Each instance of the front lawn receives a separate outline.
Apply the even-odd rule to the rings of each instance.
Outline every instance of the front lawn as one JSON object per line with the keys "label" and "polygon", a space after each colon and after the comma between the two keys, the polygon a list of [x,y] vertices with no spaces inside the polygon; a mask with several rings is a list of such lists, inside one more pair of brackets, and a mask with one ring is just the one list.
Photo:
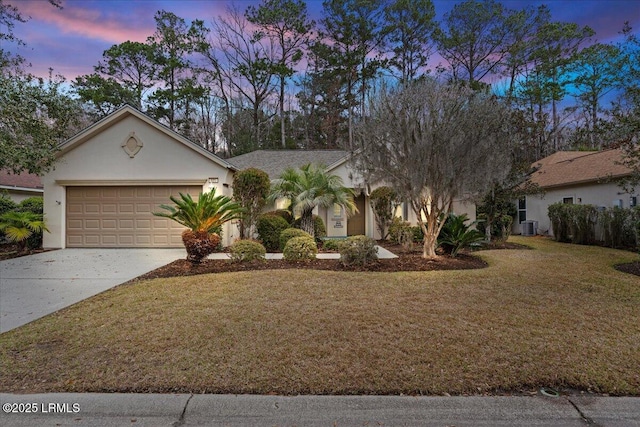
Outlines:
{"label": "front lawn", "polygon": [[478,252],[490,267],[476,270],[385,273],[300,270],[277,270],[227,273],[147,280],[121,286],[45,318],[0,336],[0,392],[183,392],[307,394],[467,394],[529,392],[543,386],[622,395],[640,395],[640,277],[614,270],[612,265],[637,260],[637,254],[602,248],[557,243],[543,238],[514,238],[513,242],[531,245],[534,250],[497,250]]}

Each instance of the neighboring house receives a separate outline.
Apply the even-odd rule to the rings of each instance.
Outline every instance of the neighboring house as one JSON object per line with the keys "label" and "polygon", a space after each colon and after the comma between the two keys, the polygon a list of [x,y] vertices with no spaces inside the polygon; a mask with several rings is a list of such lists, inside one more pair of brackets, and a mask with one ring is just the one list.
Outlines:
{"label": "neighboring house", "polygon": [[[522,232],[522,222],[529,221],[537,222],[537,234],[554,234],[551,225],[548,215],[548,207],[555,203],[589,204],[601,207],[610,207],[617,206],[625,208],[636,205],[638,200],[638,193],[631,194],[626,192],[618,185],[621,178],[631,175],[631,170],[620,163],[623,159],[623,153],[621,149],[612,149],[598,152],[570,151],[559,152],[531,164],[535,171],[530,178],[531,182],[537,184],[544,192],[539,195],[531,195],[518,202],[519,213],[514,232]],[[531,226],[526,226],[531,232]]]}
{"label": "neighboring house", "polygon": [[[62,144],[53,170],[43,176],[45,216],[50,233],[44,233],[44,248],[84,247],[182,247],[181,235],[183,228],[173,221],[151,215],[155,211],[160,211],[159,204],[172,204],[168,197],[182,192],[194,195],[215,188],[217,194],[231,195],[230,185],[235,168],[227,162],[131,107],[125,106]],[[232,225],[228,224],[223,232],[224,243],[230,242]]]}
{"label": "neighboring house", "polygon": [[[341,177],[345,186],[354,190],[355,196],[354,200],[359,212],[348,218],[343,209],[336,205],[333,209],[317,208],[314,213],[322,218],[326,226],[328,237],[342,237],[356,235],[366,235],[377,239],[381,236],[376,228],[374,216],[369,197],[370,192],[382,184],[365,184],[364,180],[351,168],[349,152],[342,150],[259,150],[228,159],[227,160],[241,170],[251,167],[260,169],[266,172],[272,180],[278,178],[287,167],[297,168],[310,163],[325,166],[328,172]],[[456,214],[466,213],[472,222],[476,219],[475,204],[456,200],[453,209]],[[397,215],[415,225],[416,217],[412,210],[403,204],[398,208]],[[281,200],[274,205],[268,206],[265,210],[279,209],[286,207]]]}
{"label": "neighboring house", "polygon": [[32,197],[43,197],[43,187],[41,179],[38,175],[26,173],[14,174],[6,170],[0,170],[0,194],[6,193],[14,202],[18,203],[27,198]]}

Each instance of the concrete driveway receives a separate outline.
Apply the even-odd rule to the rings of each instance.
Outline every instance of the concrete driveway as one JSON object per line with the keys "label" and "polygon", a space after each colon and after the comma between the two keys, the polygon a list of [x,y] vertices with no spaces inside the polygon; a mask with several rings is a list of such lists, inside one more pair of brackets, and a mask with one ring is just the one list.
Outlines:
{"label": "concrete driveway", "polygon": [[13,329],[104,291],[154,269],[186,256],[185,249],[62,249],[8,260],[0,261],[0,334]]}

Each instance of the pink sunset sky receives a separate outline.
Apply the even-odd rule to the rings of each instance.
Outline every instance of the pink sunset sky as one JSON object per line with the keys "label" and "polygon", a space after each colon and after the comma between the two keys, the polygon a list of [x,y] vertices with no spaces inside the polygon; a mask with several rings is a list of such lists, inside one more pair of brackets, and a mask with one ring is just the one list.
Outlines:
{"label": "pink sunset sky", "polygon": [[[157,10],[170,11],[186,20],[201,19],[208,25],[214,17],[225,14],[227,6],[234,4],[243,12],[248,5],[258,5],[259,1],[246,0],[233,2],[218,0],[63,0],[63,9],[56,9],[45,0],[5,0],[5,2],[16,6],[25,17],[31,17],[27,23],[15,25],[15,35],[27,43],[18,50],[32,65],[30,72],[40,76],[47,76],[49,68],[71,80],[80,75],[91,73],[102,56],[102,52],[113,45],[128,41],[143,41],[155,31],[154,15]],[[535,6],[546,4],[551,8],[553,20],[589,25],[596,31],[596,40],[606,42],[617,39],[625,21],[629,21],[635,32],[640,34],[640,0],[552,0],[544,1],[502,0],[505,6],[516,9],[529,5]],[[322,17],[322,0],[308,0],[307,4],[311,17],[317,21]],[[447,0],[434,0],[438,19],[452,8],[457,1]]]}

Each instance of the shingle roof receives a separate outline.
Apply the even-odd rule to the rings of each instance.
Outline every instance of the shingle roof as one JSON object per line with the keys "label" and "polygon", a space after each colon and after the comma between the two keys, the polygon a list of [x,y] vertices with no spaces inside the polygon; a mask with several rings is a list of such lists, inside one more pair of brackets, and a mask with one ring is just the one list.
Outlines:
{"label": "shingle roof", "polygon": [[231,158],[226,161],[236,166],[240,170],[252,167],[260,169],[266,172],[272,180],[276,178],[287,168],[292,167],[296,168],[307,164],[312,163],[329,167],[336,163],[346,159],[348,156],[348,152],[343,150],[258,150]]}
{"label": "shingle roof", "polygon": [[31,188],[38,189],[42,189],[43,185],[41,181],[41,178],[37,175],[27,173],[17,174],[13,174],[6,170],[0,170],[0,186],[4,188],[8,187]]}
{"label": "shingle roof", "polygon": [[618,163],[623,160],[624,155],[620,148],[596,152],[585,152],[575,151],[559,152],[533,163],[531,167],[539,169],[531,175],[530,181],[544,188],[554,187],[584,183],[602,181],[607,179],[624,177],[631,173],[630,168]]}

